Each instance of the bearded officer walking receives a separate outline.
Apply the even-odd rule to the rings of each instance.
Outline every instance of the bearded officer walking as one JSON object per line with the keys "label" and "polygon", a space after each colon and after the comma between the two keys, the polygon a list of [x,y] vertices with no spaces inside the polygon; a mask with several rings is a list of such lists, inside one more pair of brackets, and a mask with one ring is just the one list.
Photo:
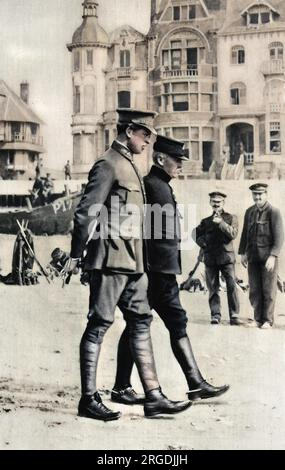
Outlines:
{"label": "bearded officer walking", "polygon": [[239,249],[239,253],[242,257],[242,263],[248,270],[250,292],[249,293],[251,304],[254,310],[254,315],[255,323],[252,324],[263,329],[270,329],[274,323],[274,311],[277,292],[278,263],[278,259],[284,240],[284,235],[282,218],[279,210],[271,205],[268,201],[268,184],[254,184],[249,188],[252,192],[253,201],[256,203],[245,212],[244,224]]}
{"label": "bearded officer walking", "polygon": [[[188,396],[190,400],[211,398],[221,395],[227,391],[230,386],[214,387],[205,381],[197,365],[186,329],[187,325],[187,314],[180,303],[179,292],[176,275],[181,273],[180,237],[180,226],[179,213],[173,190],[169,184],[170,180],[177,177],[182,165],[182,160],[188,160],[185,150],[183,149],[184,143],[158,135],[154,148],[154,164],[149,173],[144,179],[148,206],[147,221],[149,225],[147,233],[148,258],[149,297],[151,307],[155,309],[169,331],[172,350],[186,378],[189,389]],[[131,385],[131,374],[134,363],[129,346],[129,330],[127,326],[122,335],[119,343],[116,380],[111,397],[114,402],[130,405],[138,402],[130,395]]]}
{"label": "bearded officer walking", "polygon": [[[119,115],[118,136],[104,156],[95,163],[89,175],[89,180],[82,198],[75,212],[74,225],[70,257],[64,269],[66,274],[74,271],[83,252],[91,232],[93,236],[87,247],[87,255],[85,259],[85,270],[90,272],[90,295],[88,323],[80,344],[80,358],[82,394],[78,410],[80,416],[107,421],[120,418],[120,413],[110,410],[103,404],[96,385],[96,376],[101,345],[107,330],[113,324],[116,305],[120,308],[128,325],[129,337],[129,346],[137,366],[146,397],[144,407],[145,415],[149,417],[161,414],[172,414],[185,410],[191,405],[191,401],[179,402],[171,402],[161,391],[156,372],[150,334],[151,313],[147,298],[147,278],[144,272],[143,245],[142,236],[143,226],[144,186],[133,160],[134,154],[141,154],[150,142],[151,133],[155,134],[152,124],[154,113],[128,110],[118,110]],[[132,230],[125,224],[134,209],[139,211],[131,221],[136,220],[137,225]],[[100,222],[94,232],[94,219]],[[102,221],[101,213],[105,214]]]}
{"label": "bearded officer walking", "polygon": [[203,249],[207,285],[209,292],[209,302],[211,314],[211,325],[219,324],[221,319],[221,304],[219,292],[220,286],[220,272],[223,276],[226,283],[229,313],[231,325],[239,325],[241,323],[238,317],[240,308],[237,288],[236,284],[235,265],[235,255],[233,245],[233,240],[237,237],[238,231],[238,221],[236,216],[224,211],[224,207],[226,195],[218,190],[209,194],[210,198],[210,204],[213,210],[213,215],[202,220],[200,224],[193,232],[194,238],[199,247]]}

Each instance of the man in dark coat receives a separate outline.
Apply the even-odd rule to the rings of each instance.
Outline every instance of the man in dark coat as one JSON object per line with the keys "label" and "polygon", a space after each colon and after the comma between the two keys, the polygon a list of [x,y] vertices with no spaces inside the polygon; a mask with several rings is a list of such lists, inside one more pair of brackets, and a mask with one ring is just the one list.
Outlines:
{"label": "man in dark coat", "polygon": [[[85,258],[85,270],[90,272],[90,295],[88,323],[82,338],[80,348],[80,359],[82,394],[78,411],[80,416],[107,421],[120,418],[120,413],[112,411],[103,404],[96,386],[96,374],[100,350],[105,333],[114,321],[115,307],[119,307],[128,326],[129,336],[129,346],[136,363],[146,396],[144,410],[147,417],[163,414],[173,414],[186,409],[191,405],[191,401],[173,402],[162,394],[157,377],[153,355],[150,328],[152,317],[147,297],[147,277],[144,271],[144,258],[143,235],[145,194],[143,182],[133,161],[134,154],[141,154],[150,142],[151,133],[155,133],[152,124],[154,113],[120,109],[119,114],[118,137],[102,158],[96,161],[89,175],[89,180],[82,198],[75,212],[74,229],[71,246],[71,256],[64,269],[65,274],[73,272],[87,244],[87,254]],[[136,393],[131,389],[128,394],[136,397]]]}
{"label": "man in dark coat", "polygon": [[[182,160],[187,160],[182,142],[167,138],[159,135],[154,146],[154,164],[149,173],[144,179],[147,198],[147,227],[149,298],[151,307],[156,310],[169,332],[172,350],[179,364],[183,371],[189,387],[188,398],[192,400],[216,397],[226,392],[230,386],[214,387],[206,382],[202,376],[195,359],[187,332],[187,315],[180,302],[179,295],[179,289],[176,278],[176,274],[181,274],[180,236],[180,226],[179,213],[173,191],[169,183],[171,179],[177,177],[182,165]],[[111,396],[113,401],[126,404],[132,404],[132,400],[127,396],[126,392],[131,386],[131,374],[134,361],[133,362],[128,340],[129,332],[128,327],[124,330],[119,343],[116,382]]]}
{"label": "man in dark coat", "polygon": [[254,310],[254,317],[255,321],[252,325],[266,329],[272,327],[274,320],[274,311],[277,292],[278,264],[278,259],[284,240],[284,235],[282,218],[279,210],[271,205],[268,201],[268,184],[255,184],[250,187],[255,205],[246,210],[244,224],[239,249],[239,254],[242,255],[242,263],[248,270],[250,292],[249,293],[251,304]]}
{"label": "man in dark coat", "polygon": [[196,242],[203,251],[207,285],[209,292],[209,302],[211,314],[211,324],[219,324],[221,319],[221,305],[219,293],[220,287],[220,272],[224,278],[226,283],[230,321],[230,325],[238,325],[241,323],[238,317],[239,313],[239,300],[236,282],[235,267],[235,255],[233,245],[233,240],[237,237],[238,231],[238,224],[237,217],[224,211],[224,206],[226,195],[218,191],[210,193],[210,204],[213,210],[213,215],[202,220],[200,224],[195,230],[193,234]]}

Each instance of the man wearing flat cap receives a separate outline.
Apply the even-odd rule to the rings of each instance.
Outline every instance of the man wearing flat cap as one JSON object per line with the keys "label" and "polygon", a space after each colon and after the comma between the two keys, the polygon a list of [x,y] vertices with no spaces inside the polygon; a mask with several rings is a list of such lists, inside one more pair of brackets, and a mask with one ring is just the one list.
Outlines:
{"label": "man wearing flat cap", "polygon": [[[154,164],[149,173],[144,179],[147,199],[147,235],[148,257],[149,298],[151,307],[155,310],[163,321],[170,334],[171,348],[185,376],[189,389],[188,396],[189,400],[204,399],[220,396],[228,390],[229,386],[215,387],[204,380],[195,359],[187,332],[187,314],[180,303],[179,294],[179,289],[176,279],[176,275],[181,273],[180,238],[180,225],[179,214],[175,197],[169,183],[171,179],[176,178],[181,170],[183,160],[188,160],[184,148],[184,143],[159,135],[154,146]],[[131,374],[134,362],[129,348],[128,329],[123,332],[119,345],[116,382],[112,394],[112,401],[127,404],[131,404],[120,392],[131,383]]]}
{"label": "man wearing flat cap", "polygon": [[[134,154],[141,154],[150,142],[151,134],[157,134],[151,124],[156,113],[119,109],[118,137],[102,158],[96,161],[89,175],[89,180],[82,198],[75,212],[70,258],[65,266],[64,274],[73,273],[87,245],[84,270],[89,272],[90,294],[88,323],[80,344],[80,359],[82,394],[78,409],[79,416],[107,421],[118,419],[121,413],[110,410],[103,404],[96,385],[96,375],[100,351],[105,334],[114,321],[114,314],[116,306],[120,308],[127,323],[129,346],[136,364],[145,393],[144,412],[147,417],[163,414],[172,414],[185,410],[191,405],[191,401],[173,402],[162,394],[157,377],[153,355],[150,328],[152,317],[147,297],[147,277],[145,273],[145,259],[146,253],[143,238],[145,192],[143,182],[133,161]],[[142,400],[131,387],[127,387],[122,394],[135,402],[141,404]]]}
{"label": "man wearing flat cap", "polygon": [[244,224],[239,249],[239,253],[242,257],[242,263],[248,270],[250,292],[249,293],[251,304],[254,310],[254,321],[252,325],[264,329],[269,329],[273,326],[274,320],[274,311],[277,292],[278,259],[284,240],[283,224],[281,215],[279,210],[271,205],[268,201],[268,185],[264,183],[258,183],[253,185],[249,188],[252,193],[253,200],[255,204],[245,212]]}
{"label": "man wearing flat cap", "polygon": [[209,194],[210,200],[210,204],[213,210],[213,214],[209,217],[203,219],[198,227],[193,232],[193,237],[196,242],[203,251],[207,286],[209,291],[209,302],[211,314],[211,324],[216,325],[220,323],[221,317],[221,304],[219,292],[220,288],[220,272],[224,278],[226,283],[230,324],[235,326],[241,324],[238,316],[240,307],[236,282],[235,267],[235,256],[233,244],[233,240],[237,237],[238,231],[238,221],[236,216],[224,211],[225,200],[227,196],[223,192],[215,191]]}

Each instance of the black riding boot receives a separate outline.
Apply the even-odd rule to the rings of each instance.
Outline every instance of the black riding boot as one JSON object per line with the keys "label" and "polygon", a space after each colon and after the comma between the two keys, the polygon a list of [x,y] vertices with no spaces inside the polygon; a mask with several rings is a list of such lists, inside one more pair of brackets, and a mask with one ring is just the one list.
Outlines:
{"label": "black riding boot", "polygon": [[161,391],[158,380],[156,370],[149,327],[147,328],[135,327],[130,329],[130,348],[137,367],[138,371],[146,396],[144,404],[144,412],[146,417],[156,416],[162,414],[175,414],[185,410],[190,407],[192,403],[190,401],[178,402],[169,400]]}
{"label": "black riding boot", "polygon": [[98,362],[101,346],[101,344],[94,343],[87,340],[83,334],[80,346],[80,358],[81,380],[82,395],[78,407],[78,416],[107,421],[118,419],[121,415],[119,412],[113,412],[104,405],[99,394],[96,390],[96,377]]}
{"label": "black riding boot", "polygon": [[123,404],[128,405],[135,405],[144,403],[145,396],[137,394],[131,385],[131,376],[133,368],[134,362],[131,351],[129,341],[129,330],[127,326],[121,336],[118,347],[117,358],[117,366],[116,379],[115,384],[112,391],[111,396],[112,401]]}
{"label": "black riding boot", "polygon": [[226,392],[229,388],[229,385],[225,385],[221,387],[215,387],[205,381],[200,371],[194,356],[190,341],[188,336],[185,336],[179,339],[171,338],[171,346],[174,354],[183,371],[189,387],[188,396],[189,400],[205,399],[219,396]]}

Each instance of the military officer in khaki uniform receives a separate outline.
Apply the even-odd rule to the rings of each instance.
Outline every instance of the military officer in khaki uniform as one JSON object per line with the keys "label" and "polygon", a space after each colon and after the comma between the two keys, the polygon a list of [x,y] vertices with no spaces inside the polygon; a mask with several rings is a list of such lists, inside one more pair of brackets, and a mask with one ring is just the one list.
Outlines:
{"label": "military officer in khaki uniform", "polygon": [[281,215],[279,210],[271,205],[268,201],[268,184],[254,184],[249,188],[252,192],[253,201],[256,203],[245,212],[244,224],[239,249],[239,253],[242,257],[242,263],[248,270],[250,293],[250,301],[254,311],[254,316],[255,322],[252,324],[263,329],[268,329],[274,324],[274,312],[277,290],[278,264],[278,259],[284,240],[283,224]]}
{"label": "military officer in khaki uniform", "polygon": [[224,209],[226,194],[216,191],[209,194],[210,198],[210,204],[213,210],[213,214],[209,217],[202,220],[200,224],[193,233],[196,243],[202,248],[203,252],[206,274],[206,280],[209,293],[209,302],[211,313],[211,324],[219,324],[221,319],[221,305],[219,293],[220,284],[219,277],[221,272],[226,282],[230,322],[231,325],[238,325],[241,323],[238,317],[239,313],[239,301],[236,283],[235,266],[235,255],[233,245],[233,240],[237,237],[238,231],[238,221],[236,216],[226,212]]}
{"label": "military officer in khaki uniform", "polygon": [[[74,225],[71,248],[71,256],[65,267],[64,273],[73,272],[87,244],[87,254],[85,258],[85,270],[90,272],[90,295],[88,323],[80,344],[80,358],[82,394],[78,410],[80,416],[107,421],[120,418],[120,414],[109,409],[103,404],[96,385],[96,375],[101,346],[106,332],[113,323],[115,308],[119,307],[128,326],[130,347],[145,391],[144,411],[147,417],[163,414],[173,414],[184,410],[191,405],[191,401],[173,402],[162,394],[157,377],[153,355],[150,328],[152,317],[147,297],[148,280],[145,271],[147,252],[144,246],[143,235],[145,194],[143,182],[133,160],[134,154],[140,154],[150,143],[151,134],[157,134],[151,125],[155,113],[120,109],[119,113],[118,136],[104,156],[95,163],[89,174],[89,180],[82,198],[75,212]],[[133,389],[127,392],[136,395]]]}

